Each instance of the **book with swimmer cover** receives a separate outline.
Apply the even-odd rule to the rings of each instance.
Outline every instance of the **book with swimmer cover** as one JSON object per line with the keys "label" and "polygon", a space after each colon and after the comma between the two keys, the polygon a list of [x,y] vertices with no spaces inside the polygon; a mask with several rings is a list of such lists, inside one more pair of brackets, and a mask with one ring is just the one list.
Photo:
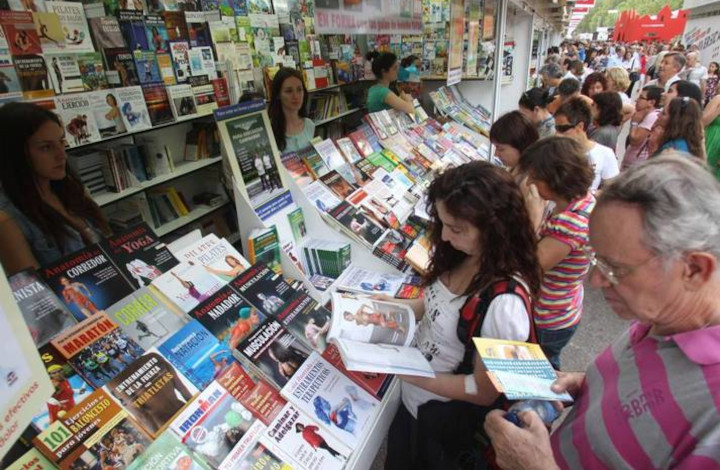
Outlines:
{"label": "book with swimmer cover", "polygon": [[133,287],[122,275],[112,262],[106,253],[97,245],[92,245],[84,249],[73,253],[45,267],[40,269],[40,273],[49,286],[77,319],[81,321],[104,310],[133,292]]}
{"label": "book with swimmer cover", "polygon": [[540,346],[536,344],[515,341],[486,338],[473,338],[474,343],[487,370],[488,377],[499,392],[504,394],[509,400],[557,400],[571,403],[572,399],[568,393],[559,394],[552,391],[550,387],[557,378],[557,374],[546,357]]}
{"label": "book with swimmer cover", "polygon": [[151,440],[125,410],[103,388],[94,392],[33,440],[35,446],[41,453],[62,470],[71,470],[91,467],[95,463],[104,461],[108,449],[112,448],[117,459],[125,469],[151,444]]}
{"label": "book with swimmer cover", "polygon": [[216,234],[209,234],[196,242],[188,246],[174,252],[174,254],[179,260],[192,263],[198,266],[202,266],[206,271],[217,278],[224,284],[228,283],[250,267],[250,264],[227,240],[219,238]]}

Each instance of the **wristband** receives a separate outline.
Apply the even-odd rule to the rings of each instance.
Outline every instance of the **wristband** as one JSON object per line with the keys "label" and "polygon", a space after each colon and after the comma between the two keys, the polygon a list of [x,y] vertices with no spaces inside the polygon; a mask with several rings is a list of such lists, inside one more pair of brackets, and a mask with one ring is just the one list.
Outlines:
{"label": "wristband", "polygon": [[477,395],[478,391],[477,385],[473,374],[465,375],[464,383],[465,393],[469,395]]}

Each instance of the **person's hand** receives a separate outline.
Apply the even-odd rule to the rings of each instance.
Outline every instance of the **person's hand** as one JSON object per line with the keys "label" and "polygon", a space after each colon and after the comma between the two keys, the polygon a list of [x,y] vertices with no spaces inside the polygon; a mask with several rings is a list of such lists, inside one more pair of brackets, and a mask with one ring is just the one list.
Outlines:
{"label": "person's hand", "polygon": [[395,298],[390,296],[386,294],[372,294],[370,297],[371,299],[376,300],[389,302],[395,300]]}
{"label": "person's hand", "polygon": [[500,410],[494,410],[488,414],[485,421],[484,428],[491,440],[495,451],[497,464],[504,470],[535,470],[546,470],[557,469],[550,443],[549,433],[545,425],[537,414],[531,411],[526,411],[518,414],[523,425],[522,429],[504,418],[505,412]]}
{"label": "person's hand", "polygon": [[408,94],[403,91],[401,91],[400,94],[401,99],[402,99],[405,101],[412,103],[413,101],[413,100],[412,96]]}
{"label": "person's hand", "polygon": [[567,392],[574,398],[576,398],[581,388],[585,378],[585,374],[576,372],[575,373],[557,372],[558,378],[551,386],[551,390],[556,393],[562,393]]}

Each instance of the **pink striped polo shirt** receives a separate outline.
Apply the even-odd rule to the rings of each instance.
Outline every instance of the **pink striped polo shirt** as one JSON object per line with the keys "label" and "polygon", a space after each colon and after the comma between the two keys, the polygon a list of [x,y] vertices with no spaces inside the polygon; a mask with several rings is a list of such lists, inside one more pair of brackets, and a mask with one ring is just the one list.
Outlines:
{"label": "pink striped polo shirt", "polygon": [[569,246],[571,250],[563,260],[545,273],[534,307],[535,322],[538,328],[557,330],[571,327],[579,322],[582,310],[583,292],[583,281],[589,269],[589,260],[584,251],[589,241],[589,218],[596,202],[592,194],[589,193],[583,197],[572,201],[566,209],[551,216],[546,222],[540,233],[541,238],[548,237],[555,239]]}
{"label": "pink striped polo shirt", "polygon": [[665,337],[649,336],[649,326],[636,323],[631,326],[615,343],[598,356],[589,368],[577,401],[567,418],[551,437],[555,458],[560,468],[581,469],[641,469],[674,468],[699,470],[720,468],[720,325]]}

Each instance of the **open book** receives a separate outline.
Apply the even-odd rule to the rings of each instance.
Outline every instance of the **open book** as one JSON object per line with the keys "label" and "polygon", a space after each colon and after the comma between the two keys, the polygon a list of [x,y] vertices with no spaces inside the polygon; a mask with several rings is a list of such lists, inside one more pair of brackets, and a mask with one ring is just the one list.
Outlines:
{"label": "open book", "polygon": [[408,305],[375,300],[368,297],[346,294],[334,293],[332,298],[333,304],[333,317],[328,339],[337,346],[347,370],[368,372],[413,375],[431,377],[435,375],[429,363],[418,349],[410,347],[415,331],[415,318],[412,309]]}

